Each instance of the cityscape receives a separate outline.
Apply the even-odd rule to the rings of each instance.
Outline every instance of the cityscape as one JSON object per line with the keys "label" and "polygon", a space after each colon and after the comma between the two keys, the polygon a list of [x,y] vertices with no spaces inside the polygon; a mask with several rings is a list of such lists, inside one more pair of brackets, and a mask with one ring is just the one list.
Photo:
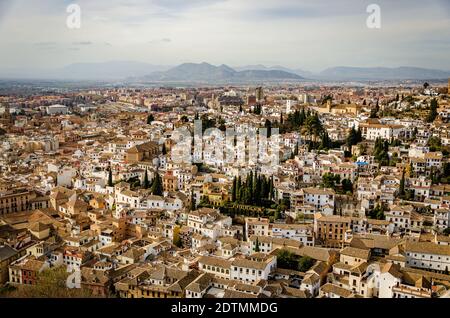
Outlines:
{"label": "cityscape", "polygon": [[[290,53],[281,46],[275,61],[273,47],[266,56],[241,42],[238,33],[232,41],[224,36],[225,47],[197,49],[163,30],[151,41],[147,59],[139,58],[131,43],[125,53],[110,37],[98,44],[93,22],[105,23],[97,14],[103,1],[58,4],[45,0],[36,12],[21,5],[22,1],[5,1],[0,7],[0,34],[6,35],[0,68],[0,298],[133,298],[174,299],[401,298],[450,298],[450,59],[448,53],[450,17],[448,4],[437,0],[428,7],[412,0],[410,10],[423,10],[423,21],[431,21],[438,11],[443,22],[435,24],[428,41],[441,36],[443,44],[431,44],[418,53],[410,42],[397,40],[385,57],[363,51],[343,54],[333,40],[324,49]],[[180,29],[207,11],[219,21],[209,30],[192,22],[192,31],[208,40],[220,27],[222,14],[248,13],[235,1],[199,1],[186,6],[177,1],[155,1],[157,19],[177,17]],[[312,26],[328,2],[289,1],[280,5],[268,0],[260,2],[266,13],[256,11],[246,19],[274,19],[273,28],[281,31],[301,8]],[[352,16],[359,17],[362,32],[393,32],[389,24],[396,5],[383,1],[371,5],[351,0]],[[18,9],[31,21],[42,21],[42,29],[57,28],[51,23],[60,23],[62,31],[34,40],[33,49],[22,50],[20,42],[36,36],[35,26],[27,25],[15,35],[10,33]],[[148,12],[146,1],[131,1],[127,6],[111,1],[122,12]],[[345,15],[337,6],[329,4],[339,20]],[[319,55],[295,62],[295,54]],[[119,52],[123,59],[104,53],[106,49]],[[228,40],[238,43],[239,51],[231,51]],[[269,47],[271,39],[258,34]],[[145,23],[128,28],[150,28]],[[238,19],[234,27],[247,27]],[[114,19],[116,10],[106,9]],[[184,311],[181,300],[177,312]]]}

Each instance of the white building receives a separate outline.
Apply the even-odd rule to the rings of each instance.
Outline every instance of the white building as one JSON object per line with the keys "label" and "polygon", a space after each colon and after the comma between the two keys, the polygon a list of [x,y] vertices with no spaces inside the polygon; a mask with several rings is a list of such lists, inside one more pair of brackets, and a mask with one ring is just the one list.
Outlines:
{"label": "white building", "polygon": [[47,114],[50,115],[62,114],[64,115],[68,113],[68,107],[63,105],[56,104],[56,105],[47,106],[46,109]]}
{"label": "white building", "polygon": [[257,253],[252,255],[247,258],[238,258],[234,260],[231,264],[231,279],[238,280],[248,283],[253,283],[257,282],[261,280],[267,280],[269,275],[276,267],[276,256],[271,256],[259,253]]}
{"label": "white building", "polygon": [[450,270],[450,245],[441,245],[430,242],[423,242],[407,241],[405,245],[406,258],[406,262],[407,266],[412,267],[442,272]]}

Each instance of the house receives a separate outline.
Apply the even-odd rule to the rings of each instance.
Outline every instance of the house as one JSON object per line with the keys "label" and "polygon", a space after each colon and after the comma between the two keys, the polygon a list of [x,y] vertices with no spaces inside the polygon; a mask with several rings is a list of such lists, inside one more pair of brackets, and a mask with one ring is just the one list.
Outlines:
{"label": "house", "polygon": [[342,246],[347,236],[349,231],[351,231],[351,220],[349,217],[335,216],[325,216],[320,213],[316,213],[314,216],[314,226],[315,242],[320,245],[332,247],[338,247]]}
{"label": "house", "polygon": [[300,242],[304,245],[309,246],[314,246],[314,241],[313,226],[305,224],[271,224],[271,232],[273,237],[278,238],[283,238],[292,239]]}
{"label": "house", "polygon": [[405,244],[406,262],[407,266],[440,272],[448,272],[450,269],[450,245],[444,245],[436,244],[433,242],[420,242],[409,240]]}
{"label": "house", "polygon": [[202,256],[198,261],[198,268],[203,271],[224,279],[230,279],[230,271],[232,262],[228,260],[225,260],[221,258],[209,256]]}
{"label": "house", "polygon": [[0,285],[3,284],[8,281],[8,266],[18,258],[19,258],[20,253],[18,251],[7,245],[0,245]]}
{"label": "house", "polygon": [[266,218],[262,218],[246,217],[245,220],[245,239],[248,241],[250,237],[254,235],[261,236],[269,236],[270,221]]}
{"label": "house", "polygon": [[354,298],[355,296],[356,295],[349,290],[330,283],[327,283],[320,288],[320,296],[324,298]]}
{"label": "house", "polygon": [[157,157],[159,153],[159,145],[154,142],[150,141],[149,142],[145,142],[134,146],[127,150],[126,153],[126,162],[131,163],[135,163],[140,162],[146,160],[150,160],[150,161]]}
{"label": "house", "polygon": [[9,283],[13,285],[19,284],[26,285],[36,285],[38,282],[38,277],[39,273],[49,267],[48,263],[44,261],[36,259],[35,257],[27,255],[15,261],[9,265]]}
{"label": "house", "polygon": [[276,265],[276,256],[272,255],[268,255],[261,253],[256,253],[244,258],[237,258],[231,262],[231,271],[230,275],[231,279],[249,283],[256,283],[261,280],[267,280],[270,273],[275,269]]}

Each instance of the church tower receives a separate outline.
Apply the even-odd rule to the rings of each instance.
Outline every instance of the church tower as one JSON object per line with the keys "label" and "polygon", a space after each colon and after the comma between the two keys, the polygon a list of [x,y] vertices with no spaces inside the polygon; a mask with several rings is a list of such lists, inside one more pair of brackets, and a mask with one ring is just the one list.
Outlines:
{"label": "church tower", "polygon": [[0,114],[0,124],[4,125],[8,125],[12,123],[14,121],[10,112],[10,108],[8,103],[4,103],[3,106],[3,113]]}

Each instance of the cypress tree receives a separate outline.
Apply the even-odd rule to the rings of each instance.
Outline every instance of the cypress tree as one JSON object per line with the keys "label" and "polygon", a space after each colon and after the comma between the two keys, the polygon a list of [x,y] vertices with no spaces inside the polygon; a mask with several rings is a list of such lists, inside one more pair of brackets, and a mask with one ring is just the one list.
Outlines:
{"label": "cypress tree", "polygon": [[255,201],[256,205],[260,206],[262,201],[261,195],[262,185],[261,176],[258,176],[257,181],[256,179],[255,194]]}
{"label": "cypress tree", "polygon": [[108,179],[108,186],[111,187],[113,186],[113,181],[112,170],[113,169],[109,168]]}
{"label": "cypress tree", "polygon": [[232,191],[232,202],[236,202],[237,196],[237,181],[236,177],[233,178]]}
{"label": "cypress tree", "polygon": [[148,172],[146,168],[145,172],[143,185],[144,189],[148,189],[150,187],[150,183],[148,177]]}
{"label": "cypress tree", "polygon": [[403,169],[402,173],[402,177],[400,182],[399,191],[399,195],[402,199],[405,195],[405,170]]}
{"label": "cypress tree", "polygon": [[161,178],[158,172],[156,172],[156,175],[153,181],[153,183],[151,187],[151,191],[153,195],[163,196],[163,187]]}
{"label": "cypress tree", "polygon": [[242,188],[241,183],[241,177],[239,176],[237,177],[236,186],[236,198],[237,202],[241,202],[242,198],[242,194],[241,189]]}
{"label": "cypress tree", "polygon": [[192,211],[196,210],[196,207],[194,195],[193,191],[191,189],[191,203],[190,210]]}
{"label": "cypress tree", "polygon": [[151,114],[150,113],[147,117],[147,124],[151,124],[154,120],[154,116]]}
{"label": "cypress tree", "polygon": [[434,121],[438,115],[437,108],[438,110],[438,104],[436,99],[434,98],[431,102],[430,107],[430,111],[427,117],[426,121],[430,123]]}
{"label": "cypress tree", "polygon": [[258,252],[256,253],[260,252],[259,242],[258,238],[256,238],[255,247],[255,252]]}
{"label": "cypress tree", "polygon": [[271,177],[269,183],[269,198],[271,201],[274,197],[274,192],[273,177]]}

